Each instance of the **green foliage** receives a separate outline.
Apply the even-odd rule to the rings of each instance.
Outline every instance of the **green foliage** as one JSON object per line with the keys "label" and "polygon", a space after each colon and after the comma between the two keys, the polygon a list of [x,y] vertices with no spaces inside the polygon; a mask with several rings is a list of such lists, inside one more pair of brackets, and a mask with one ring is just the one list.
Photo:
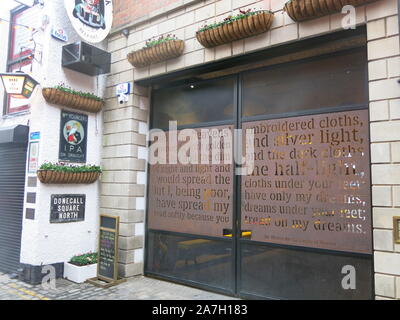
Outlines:
{"label": "green foliage", "polygon": [[149,48],[168,41],[178,40],[176,36],[174,35],[169,34],[165,36],[163,35],[158,38],[152,38],[146,41],[145,47],[143,48]]}
{"label": "green foliage", "polygon": [[67,86],[63,83],[62,83],[58,85],[54,87],[54,88],[64,92],[70,93],[76,95],[87,98],[102,102],[103,100],[103,99],[91,93],[87,92],[77,91]]}
{"label": "green foliage", "polygon": [[239,10],[240,13],[234,16],[230,16],[226,17],[223,21],[216,23],[202,26],[197,32],[202,32],[207,30],[214,29],[221,26],[232,23],[235,21],[239,20],[255,15],[265,12],[271,12],[268,10],[258,10],[252,11],[252,9],[248,9],[247,11],[241,10]]}
{"label": "green foliage", "polygon": [[69,263],[73,264],[77,266],[84,266],[94,264],[96,264],[98,260],[98,253],[91,253],[90,251],[90,253],[79,255],[73,256],[69,262]]}
{"label": "green foliage", "polygon": [[76,173],[87,172],[97,172],[101,173],[102,171],[100,166],[92,165],[84,165],[80,166],[74,165],[69,165],[62,163],[45,163],[41,165],[39,169],[42,170],[48,170],[60,172],[72,172]]}

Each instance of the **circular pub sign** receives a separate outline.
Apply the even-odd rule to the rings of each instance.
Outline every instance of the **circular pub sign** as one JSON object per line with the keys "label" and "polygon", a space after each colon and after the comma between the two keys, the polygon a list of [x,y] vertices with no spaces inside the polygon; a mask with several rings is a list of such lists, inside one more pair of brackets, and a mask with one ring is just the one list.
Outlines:
{"label": "circular pub sign", "polygon": [[113,7],[112,0],[64,0],[64,4],[71,22],[75,30],[80,36],[84,40],[91,43],[97,43],[103,41],[107,36],[111,30],[113,19]]}

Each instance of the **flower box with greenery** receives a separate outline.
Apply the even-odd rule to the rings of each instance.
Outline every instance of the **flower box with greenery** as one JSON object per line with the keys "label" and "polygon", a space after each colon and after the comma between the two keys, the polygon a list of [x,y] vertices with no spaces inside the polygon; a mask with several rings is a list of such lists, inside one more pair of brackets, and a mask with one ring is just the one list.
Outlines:
{"label": "flower box with greenery", "polygon": [[147,66],[151,64],[157,63],[174,58],[178,57],[183,54],[184,46],[184,41],[177,39],[175,35],[168,34],[168,35],[157,38],[153,38],[146,41],[146,45],[141,49],[136,51],[130,52],[127,56],[129,62],[135,67],[143,67]]}
{"label": "flower box with greenery", "polygon": [[208,25],[202,26],[196,33],[196,38],[203,46],[208,48],[224,44],[241,39],[257,35],[265,32],[269,30],[272,24],[274,16],[272,12],[265,10],[252,11],[252,8],[245,11],[240,9],[238,14],[234,16],[229,16],[224,19],[224,21]]}
{"label": "flower box with greenery", "polygon": [[64,263],[64,278],[65,278],[76,283],[82,283],[91,278],[95,278],[97,273],[97,269],[98,253],[89,253],[75,256],[68,262]]}
{"label": "flower box with greenery", "polygon": [[285,4],[284,9],[290,17],[293,20],[298,22],[312,19],[338,12],[341,12],[343,7],[347,5],[357,6],[373,2],[378,0],[290,0]]}
{"label": "flower box with greenery", "polygon": [[104,100],[101,98],[91,93],[79,91],[77,91],[69,87],[62,83],[62,84],[52,87],[43,88],[42,91],[43,96],[47,102],[54,104],[61,105],[72,108],[84,111],[96,113],[100,111],[104,104]]}
{"label": "flower box with greenery", "polygon": [[37,176],[42,183],[49,184],[90,184],[96,181],[99,177],[102,172],[100,166],[90,165],[84,165],[80,166],[72,165],[67,165],[63,163],[58,163],[54,164],[50,163],[43,163],[37,172]]}

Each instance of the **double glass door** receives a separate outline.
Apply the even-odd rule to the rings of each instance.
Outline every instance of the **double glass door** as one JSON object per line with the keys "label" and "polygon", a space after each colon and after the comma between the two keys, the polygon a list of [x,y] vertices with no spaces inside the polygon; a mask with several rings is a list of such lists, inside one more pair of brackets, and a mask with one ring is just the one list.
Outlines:
{"label": "double glass door", "polygon": [[246,72],[227,77],[158,89],[153,92],[151,124],[154,138],[150,148],[150,157],[147,204],[145,274],[232,295],[253,298],[294,299],[372,299],[372,239],[371,216],[367,69],[365,48],[361,48]]}

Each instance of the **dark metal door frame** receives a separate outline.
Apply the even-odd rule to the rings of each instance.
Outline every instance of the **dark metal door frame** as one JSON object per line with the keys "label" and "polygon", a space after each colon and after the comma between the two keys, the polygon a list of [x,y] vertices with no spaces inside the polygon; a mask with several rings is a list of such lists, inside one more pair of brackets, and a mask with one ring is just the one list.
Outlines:
{"label": "dark metal door frame", "polygon": [[[169,276],[166,276],[148,271],[148,256],[149,252],[148,243],[148,237],[149,233],[147,217],[147,211],[145,215],[145,247],[144,272],[146,276],[169,280],[186,285],[193,286],[198,288],[238,297],[257,299],[267,299],[265,298],[276,299],[272,297],[255,296],[251,294],[241,293],[241,264],[240,247],[242,243],[249,243],[263,245],[268,245],[289,248],[294,248],[298,250],[303,250],[329,252],[334,255],[338,254],[341,255],[345,253],[331,250],[289,246],[260,243],[251,240],[241,239],[241,177],[234,174],[233,185],[234,194],[233,197],[233,212],[232,216],[233,222],[232,228],[234,237],[230,240],[228,239],[217,239],[224,241],[232,241],[233,249],[232,259],[234,283],[233,284],[233,292],[210,286],[205,284],[192,282]],[[235,96],[234,103],[234,127],[240,130],[243,122],[279,118],[279,119],[289,117],[305,115],[313,115],[343,111],[366,109],[369,105],[359,105],[302,111],[293,113],[265,116],[265,115],[248,118],[242,117],[242,76],[244,71],[235,75],[236,81],[234,92]],[[180,234],[195,238],[211,239],[216,240],[216,238],[199,235]],[[180,129],[191,127],[199,127],[208,126],[212,123],[202,123],[201,125],[177,127]],[[150,124],[152,124],[154,105],[151,97],[150,120]],[[149,184],[148,182],[146,193],[146,210],[148,209],[149,193]],[[193,83],[207,82],[211,80],[189,81],[183,82],[187,85]],[[179,234],[175,232],[161,231],[162,233],[171,234]],[[231,122],[223,122],[217,124],[231,124]],[[147,174],[149,175],[150,166],[148,163]],[[367,256],[362,254],[353,254],[356,256]],[[318,56],[307,60],[312,60],[322,56]],[[374,284],[372,271],[372,288]],[[368,91],[368,81],[366,81],[366,87]],[[297,61],[290,63],[299,63]],[[181,81],[178,86],[182,85]],[[370,232],[373,233],[372,227]]]}

